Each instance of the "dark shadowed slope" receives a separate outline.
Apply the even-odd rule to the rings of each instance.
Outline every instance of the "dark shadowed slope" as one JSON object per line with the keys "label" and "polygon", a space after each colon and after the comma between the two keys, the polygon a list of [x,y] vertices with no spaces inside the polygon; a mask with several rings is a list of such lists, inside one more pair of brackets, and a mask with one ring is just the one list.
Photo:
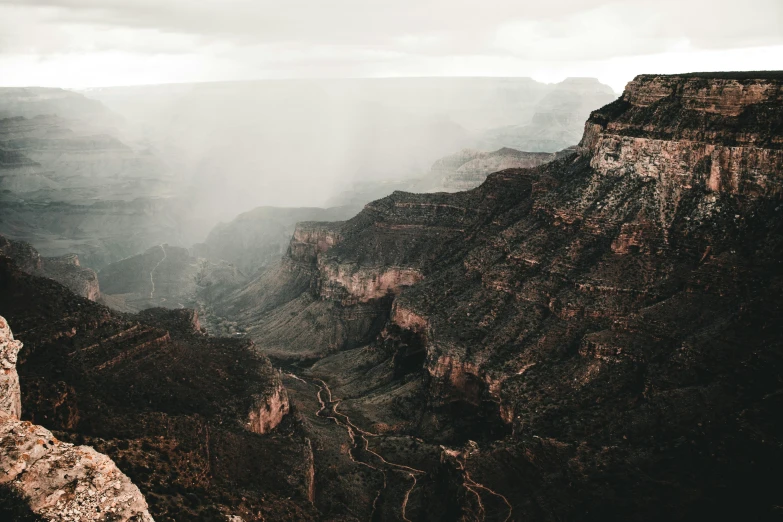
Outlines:
{"label": "dark shadowed slope", "polygon": [[312,454],[289,411],[288,397],[279,375],[267,358],[255,351],[249,341],[211,338],[202,333],[194,311],[153,309],[136,316],[120,314],[76,295],[54,281],[29,275],[18,269],[8,257],[0,256],[0,314],[6,317],[25,346],[18,359],[24,417],[53,431],[59,439],[90,445],[111,457],[142,491],[156,520],[214,520],[240,514],[245,520],[307,520],[315,514],[310,502]]}
{"label": "dark shadowed slope", "polygon": [[449,504],[468,520],[617,520],[775,519],[783,502],[776,470],[783,462],[779,411],[783,394],[783,327],[780,322],[783,260],[783,83],[776,76],[747,74],[726,78],[707,76],[642,76],[630,83],[621,99],[591,114],[577,155],[530,170],[509,170],[492,175],[481,187],[464,193],[420,195],[399,192],[373,203],[347,222],[300,224],[281,266],[264,274],[222,303],[222,312],[244,324],[262,351],[289,360],[319,357],[309,373],[325,380],[354,424],[377,435],[372,446],[414,467],[426,460],[408,436],[441,446],[441,459],[452,471],[429,471],[441,478],[413,490],[407,516],[427,517],[435,499],[447,493],[435,484],[455,484],[463,494]]}

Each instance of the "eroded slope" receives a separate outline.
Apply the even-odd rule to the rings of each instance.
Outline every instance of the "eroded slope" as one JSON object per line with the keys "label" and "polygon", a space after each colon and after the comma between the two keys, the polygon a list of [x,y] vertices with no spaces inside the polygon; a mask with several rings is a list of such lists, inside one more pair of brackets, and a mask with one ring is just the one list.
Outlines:
{"label": "eroded slope", "polygon": [[[325,357],[308,371],[330,382],[345,414],[369,432],[385,434],[374,442],[401,458],[414,459],[389,437],[405,435],[443,444],[442,461],[453,466],[440,480],[460,486],[466,494],[455,501],[463,517],[505,520],[618,519],[773,518],[781,502],[779,481],[767,477],[783,461],[778,420],[783,329],[780,324],[783,240],[783,207],[781,203],[781,80],[773,75],[746,73],[727,78],[702,75],[675,77],[643,76],[630,83],[622,98],[591,115],[578,155],[534,169],[506,171],[492,175],[481,187],[464,193],[423,195],[398,193],[368,205],[357,217],[342,223],[300,225],[280,270],[257,280],[223,308],[246,321],[260,348],[280,358]],[[434,483],[413,494],[409,513],[428,514],[426,498],[437,494]],[[246,304],[264,302],[256,313]]]}

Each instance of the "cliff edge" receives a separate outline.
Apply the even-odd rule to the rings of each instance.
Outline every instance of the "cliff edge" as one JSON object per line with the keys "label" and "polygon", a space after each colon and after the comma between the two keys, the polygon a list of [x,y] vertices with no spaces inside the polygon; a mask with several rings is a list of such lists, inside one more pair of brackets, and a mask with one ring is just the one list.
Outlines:
{"label": "cliff edge", "polygon": [[26,421],[20,421],[21,407],[19,380],[16,368],[17,353],[22,347],[22,343],[14,339],[6,320],[0,316],[0,366],[3,372],[0,376],[0,469],[4,470],[0,478],[0,513],[22,520],[73,521],[152,522],[145,499],[137,487],[116,466],[110,458],[86,446],[77,446],[57,440],[50,431]]}

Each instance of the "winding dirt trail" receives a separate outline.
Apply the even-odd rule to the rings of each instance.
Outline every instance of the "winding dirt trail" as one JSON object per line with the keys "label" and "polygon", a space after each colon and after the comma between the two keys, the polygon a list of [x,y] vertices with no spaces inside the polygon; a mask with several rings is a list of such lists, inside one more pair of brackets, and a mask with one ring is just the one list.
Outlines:
{"label": "winding dirt trail", "polygon": [[[381,437],[385,435],[367,431],[353,423],[349,416],[339,410],[340,399],[335,400],[327,383],[318,378],[304,378],[283,370],[284,375],[310,386],[317,388],[316,396],[320,408],[314,413],[318,417],[329,419],[346,430],[352,445],[348,453],[349,458],[355,463],[383,474],[383,486],[378,491],[373,501],[370,522],[374,520],[382,493],[388,488],[388,472],[392,471],[404,474],[411,480],[411,484],[404,494],[400,508],[402,520],[412,522],[407,516],[407,507],[410,496],[418,484],[418,477],[425,475],[426,471],[389,461],[369,446],[369,437]],[[473,480],[465,466],[465,453],[443,448],[447,454],[454,458],[463,477],[463,487],[476,497],[481,522],[486,521],[486,511],[481,492],[491,495],[502,501],[508,507],[508,513],[503,522],[511,520],[513,507],[506,497],[486,486]],[[355,451],[372,455],[382,466],[373,465],[354,456]],[[415,437],[410,437],[420,442],[425,442]]]}
{"label": "winding dirt trail", "polygon": [[478,490],[483,490],[504,502],[508,508],[508,512],[506,517],[503,522],[507,522],[511,519],[513,508],[511,504],[505,496],[473,480],[465,467],[464,454],[461,454],[462,460],[457,455],[456,460],[460,469],[463,473],[464,481],[463,485],[465,489],[473,493],[476,497],[481,515],[484,521],[486,518],[486,511],[480,494]]}
{"label": "winding dirt trail", "polygon": [[[359,437],[364,443],[363,450],[375,456],[380,462],[394,470],[406,474],[412,481],[411,485],[404,495],[401,507],[401,512],[403,520],[411,522],[406,516],[407,504],[411,494],[418,482],[417,475],[427,474],[425,471],[389,461],[375,451],[369,448],[369,442],[368,437],[379,437],[380,434],[369,432],[355,425],[346,414],[338,411],[340,400],[334,401],[332,399],[331,391],[328,386],[323,380],[315,379],[328,393],[331,407],[331,413],[342,418],[344,424],[351,434],[359,433]],[[355,435],[351,435],[352,440],[356,445]],[[376,498],[376,503],[380,496],[382,489]],[[384,489],[386,486],[386,480],[384,480]],[[384,479],[386,479],[385,470],[384,472]]]}
{"label": "winding dirt trail", "polygon": [[[389,461],[369,447],[368,437],[378,437],[382,435],[367,431],[354,424],[349,416],[337,410],[341,401],[333,399],[331,389],[322,379],[307,380],[289,372],[283,372],[289,377],[318,388],[316,395],[320,406],[315,415],[322,418],[328,418],[346,430],[353,446],[348,453],[349,458],[357,464],[383,474],[383,485],[378,491],[373,501],[370,521],[374,520],[380,498],[388,485],[388,472],[393,471],[405,474],[412,481],[411,486],[405,492],[400,508],[402,519],[407,522],[412,522],[407,516],[407,505],[411,494],[418,482],[417,476],[426,474],[425,471]],[[383,466],[376,466],[362,460],[355,455],[356,450],[372,455]]]}
{"label": "winding dirt trail", "polygon": [[163,244],[160,245],[160,247],[163,253],[163,258],[154,266],[150,272],[151,290],[149,299],[154,299],[155,286],[154,277],[154,273],[163,261],[165,261],[167,257],[167,253]]}

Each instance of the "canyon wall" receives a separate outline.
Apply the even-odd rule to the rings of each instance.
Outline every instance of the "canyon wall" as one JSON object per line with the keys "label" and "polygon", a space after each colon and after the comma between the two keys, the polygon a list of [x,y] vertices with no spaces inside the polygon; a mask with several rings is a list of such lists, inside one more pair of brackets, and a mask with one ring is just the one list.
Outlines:
{"label": "canyon wall", "polygon": [[780,194],[783,168],[783,141],[773,124],[783,116],[783,91],[778,82],[753,78],[725,78],[640,76],[630,83],[619,100],[593,113],[586,125],[580,150],[591,157],[591,167],[602,174],[618,176],[633,175],[658,180],[665,188],[665,196],[675,205],[682,191],[705,189],[710,191],[752,196],[775,196]]}
{"label": "canyon wall", "polygon": [[286,390],[283,386],[278,373],[271,382],[271,389],[262,395],[253,396],[253,404],[248,417],[247,428],[254,433],[263,434],[269,432],[278,426],[289,411],[290,407],[288,395]]}
{"label": "canyon wall", "polygon": [[[320,227],[338,241],[317,243],[318,233],[298,234],[289,260],[301,269],[275,272],[274,288],[298,289],[260,315],[259,327],[296,328],[295,345],[314,346],[307,355],[322,358],[313,368],[319,377],[336,381],[335,396],[351,396],[340,405],[345,414],[368,420],[375,429],[457,446],[476,440],[482,449],[467,456],[463,469],[508,500],[516,519],[554,520],[615,517],[631,520],[687,519],[728,513],[765,519],[781,502],[777,482],[773,491],[753,462],[781,463],[776,409],[781,392],[781,313],[783,216],[780,212],[783,74],[777,72],[638,77],[621,98],[591,114],[577,153],[531,169],[511,169],[492,174],[477,189],[451,194],[396,193],[369,204],[352,220]],[[342,313],[361,309],[383,323],[367,343],[350,346],[343,337],[330,338],[331,347],[319,351],[328,324],[344,324]],[[395,287],[381,307],[367,307],[362,298],[378,295],[382,274],[403,269],[418,274]],[[285,358],[287,345],[258,336],[258,347]]]}

